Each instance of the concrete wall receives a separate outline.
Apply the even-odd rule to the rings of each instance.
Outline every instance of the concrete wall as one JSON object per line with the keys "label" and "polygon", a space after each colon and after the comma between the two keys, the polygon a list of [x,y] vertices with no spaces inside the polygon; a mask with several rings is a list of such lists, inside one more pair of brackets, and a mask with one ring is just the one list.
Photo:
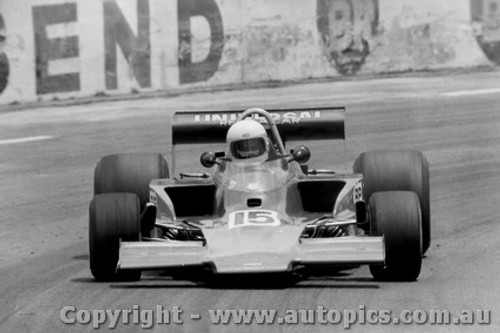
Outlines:
{"label": "concrete wall", "polygon": [[176,88],[281,80],[295,80],[335,76],[500,64],[500,0],[185,0],[0,0],[0,103],[18,102],[144,91],[166,90]]}

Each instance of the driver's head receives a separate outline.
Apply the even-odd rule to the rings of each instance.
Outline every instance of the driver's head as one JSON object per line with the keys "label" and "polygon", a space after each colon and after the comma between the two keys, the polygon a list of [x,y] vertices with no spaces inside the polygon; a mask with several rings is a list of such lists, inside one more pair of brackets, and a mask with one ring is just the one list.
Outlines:
{"label": "driver's head", "polygon": [[249,118],[237,122],[231,126],[227,133],[226,142],[227,140],[230,155],[235,159],[240,160],[248,160],[263,156],[267,158],[269,148],[268,137],[266,131],[262,125],[258,122]]}

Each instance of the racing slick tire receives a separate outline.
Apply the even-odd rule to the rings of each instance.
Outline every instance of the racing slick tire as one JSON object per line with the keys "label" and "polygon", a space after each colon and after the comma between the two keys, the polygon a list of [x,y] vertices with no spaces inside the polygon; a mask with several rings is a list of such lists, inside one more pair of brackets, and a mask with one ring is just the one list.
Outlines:
{"label": "racing slick tire", "polygon": [[412,191],[417,194],[422,212],[423,248],[424,254],[430,246],[431,238],[430,205],[429,174],[429,165],[427,159],[420,151],[412,150],[383,150],[379,151],[371,151],[360,154],[353,166],[353,172],[363,174],[364,184],[363,194],[367,203],[374,192],[392,191]]}
{"label": "racing slick tire", "polygon": [[168,164],[164,157],[160,154],[148,153],[130,153],[126,154],[119,154],[104,156],[97,165],[94,172],[94,194],[123,192],[128,193],[135,193],[139,199],[141,213],[149,199],[149,184],[152,179],[163,179],[169,177]]}
{"label": "racing slick tire", "polygon": [[375,280],[384,281],[413,281],[417,279],[421,271],[422,259],[422,234],[421,211],[418,197],[415,192],[403,191],[392,191],[388,192],[378,192],[373,194],[370,198],[368,206],[370,222],[371,235],[384,236],[385,248],[385,265],[371,265],[370,270]]}
{"label": "racing slick tire", "polygon": [[120,240],[125,241],[140,241],[140,215],[139,200],[135,194],[131,193],[107,193],[95,195],[92,200],[90,205],[89,224],[89,237],[90,267],[92,274],[97,281],[135,281],[140,279],[141,271],[135,270],[116,271],[119,257],[119,246]]}

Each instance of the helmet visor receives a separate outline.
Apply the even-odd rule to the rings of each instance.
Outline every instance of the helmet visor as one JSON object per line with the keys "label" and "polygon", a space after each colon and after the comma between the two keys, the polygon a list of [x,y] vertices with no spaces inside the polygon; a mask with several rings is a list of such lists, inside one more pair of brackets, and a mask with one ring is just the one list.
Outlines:
{"label": "helmet visor", "polygon": [[235,158],[239,159],[243,159],[254,158],[260,156],[265,153],[266,149],[266,144],[264,138],[258,137],[259,138],[254,138],[235,141],[230,143],[230,149],[231,153]]}

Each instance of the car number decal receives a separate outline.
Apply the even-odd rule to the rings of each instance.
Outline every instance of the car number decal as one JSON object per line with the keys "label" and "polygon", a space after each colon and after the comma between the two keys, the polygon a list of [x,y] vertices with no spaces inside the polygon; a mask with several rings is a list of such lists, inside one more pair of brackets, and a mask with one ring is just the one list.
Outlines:
{"label": "car number decal", "polygon": [[362,201],[363,197],[362,195],[363,191],[363,185],[362,181],[360,181],[355,185],[353,193],[353,198],[354,202]]}
{"label": "car number decal", "polygon": [[276,226],[280,225],[280,220],[277,212],[269,210],[243,210],[229,213],[228,227],[233,228],[245,226]]}
{"label": "car number decal", "polygon": [[157,205],[157,195],[155,191],[154,190],[150,190],[150,198],[149,202],[154,205]]}

